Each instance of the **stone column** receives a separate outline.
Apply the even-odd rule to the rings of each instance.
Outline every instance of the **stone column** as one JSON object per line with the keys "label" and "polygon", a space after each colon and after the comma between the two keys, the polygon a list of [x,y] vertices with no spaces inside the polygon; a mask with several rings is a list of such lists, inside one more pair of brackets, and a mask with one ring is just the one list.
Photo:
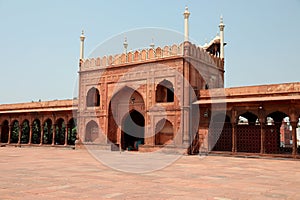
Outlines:
{"label": "stone column", "polygon": [[155,139],[156,135],[155,130],[156,132],[155,128],[156,130],[156,122],[155,124],[153,113],[151,113],[150,117],[149,115],[150,119],[150,122],[148,131],[149,135],[149,145],[155,146]]}
{"label": "stone column", "polygon": [[65,134],[65,141],[64,146],[67,146],[68,138],[68,132],[70,124],[68,124],[66,125]]}
{"label": "stone column", "polygon": [[261,144],[260,153],[263,154],[265,153],[265,127],[266,129],[265,124],[265,118],[266,120],[265,112],[263,108],[263,106],[259,106],[258,109],[258,114],[260,126],[261,140]]}
{"label": "stone column", "polygon": [[13,126],[14,125],[9,125],[8,137],[8,141],[7,144],[10,144],[11,136],[11,130]]}
{"label": "stone column", "polygon": [[117,129],[117,143],[119,144],[119,148],[120,152],[122,149],[122,139],[121,139],[122,137],[121,133],[122,135],[121,130],[119,126]]}
{"label": "stone column", "polygon": [[38,145],[42,145],[43,143],[44,131],[44,127],[45,126],[41,125],[41,129],[40,138],[40,144]]}
{"label": "stone column", "polygon": [[189,70],[190,66],[188,57],[190,52],[189,53],[190,48],[190,44],[187,40],[185,43],[184,41],[184,56],[187,56],[184,58],[183,65],[183,81],[182,79],[183,84],[182,93],[183,94],[182,101],[183,99],[182,113],[183,121],[182,119],[183,125],[182,123],[183,131],[183,146],[188,148],[190,144],[190,139],[191,141],[190,134],[191,130],[190,129],[190,104],[191,106],[190,97],[190,93],[189,74]]}
{"label": "stone column", "polygon": [[232,152],[233,154],[237,152],[237,132],[236,134],[237,126],[236,128],[237,124],[236,121],[237,111],[233,109],[231,111],[231,117],[232,133]]}
{"label": "stone column", "polygon": [[292,139],[293,143],[292,146],[293,144],[292,149],[293,147],[292,151],[292,154],[294,158],[297,156],[297,133],[296,135],[297,122],[294,121],[290,122],[290,123],[292,127]]}
{"label": "stone column", "polygon": [[261,123],[260,121],[261,125],[260,123],[260,127],[261,131],[260,129],[261,135],[261,148],[260,153],[263,154],[265,153],[265,127],[266,129],[264,119]]}
{"label": "stone column", "polygon": [[52,133],[53,131],[52,140],[52,146],[55,145],[55,141],[56,129],[56,124],[53,124],[53,129]]}
{"label": "stone column", "polygon": [[231,123],[232,127],[232,152],[233,154],[237,152],[237,140],[236,129],[237,123],[233,122]]}
{"label": "stone column", "polygon": [[17,144],[20,144],[21,142],[22,129],[22,125],[19,125],[19,129],[18,142]]}
{"label": "stone column", "polygon": [[32,123],[31,127],[29,124],[30,131],[29,129],[29,140],[28,144],[31,144],[32,140],[33,128],[34,127]]}

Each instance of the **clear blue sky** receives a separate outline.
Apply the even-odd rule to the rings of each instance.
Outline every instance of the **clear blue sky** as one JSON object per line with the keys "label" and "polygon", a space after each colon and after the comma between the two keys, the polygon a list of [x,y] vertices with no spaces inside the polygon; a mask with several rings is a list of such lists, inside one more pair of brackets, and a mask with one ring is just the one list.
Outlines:
{"label": "clear blue sky", "polygon": [[68,99],[72,98],[78,70],[79,44],[79,37],[82,27],[86,33],[86,55],[94,49],[98,44],[115,35],[132,29],[146,27],[160,27],[183,32],[183,13],[185,5],[188,5],[191,13],[190,20],[190,36],[201,45],[215,36],[218,30],[219,18],[222,13],[224,17],[225,29],[225,39],[228,44],[225,49],[226,69],[226,87],[276,83],[300,81],[300,66],[299,62],[300,54],[300,0],[254,0],[250,1],[234,0],[213,0],[209,1],[193,0],[108,0],[104,1],[54,0],[45,1],[33,0],[0,0],[1,39],[0,52],[1,63],[0,96],[0,103],[10,103],[34,101],[39,100]]}

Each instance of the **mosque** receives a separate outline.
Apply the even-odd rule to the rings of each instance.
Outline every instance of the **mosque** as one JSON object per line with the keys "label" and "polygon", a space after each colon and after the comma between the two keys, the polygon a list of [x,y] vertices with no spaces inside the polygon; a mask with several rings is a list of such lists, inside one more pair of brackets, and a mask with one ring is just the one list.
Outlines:
{"label": "mosque", "polygon": [[184,152],[188,154],[197,154],[203,152],[212,152],[222,154],[250,154],[270,156],[283,156],[297,158],[300,151],[300,135],[297,135],[300,113],[300,82],[268,85],[228,88],[224,88],[224,67],[225,63],[224,48],[224,32],[225,26],[221,17],[219,27],[219,35],[206,45],[200,46],[189,41],[189,13],[187,6],[184,12],[184,37],[182,43],[163,47],[156,47],[152,46],[141,50],[127,51],[128,41],[124,41],[124,52],[120,54],[93,58],[84,58],[84,45],[85,37],[83,33],[80,37],[79,82],[78,98],[71,100],[66,100],[0,105],[0,146],[75,146],[79,148],[86,146],[92,146],[96,148],[109,148],[113,150],[146,152],[164,150]]}

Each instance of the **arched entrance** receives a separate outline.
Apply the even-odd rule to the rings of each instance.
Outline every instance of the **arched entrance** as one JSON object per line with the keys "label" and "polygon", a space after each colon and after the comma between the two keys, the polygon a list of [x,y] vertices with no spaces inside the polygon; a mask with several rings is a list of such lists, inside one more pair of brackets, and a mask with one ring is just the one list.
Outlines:
{"label": "arched entrance", "polygon": [[11,134],[10,143],[18,143],[19,139],[19,135],[20,131],[19,121],[15,120],[12,122],[11,130]]}
{"label": "arched entrance", "polygon": [[44,126],[43,131],[42,143],[45,144],[52,144],[53,132],[52,121],[51,119],[47,119],[44,123],[43,128]]}
{"label": "arched entrance", "polygon": [[265,139],[264,143],[265,149],[265,153],[272,154],[291,154],[292,152],[292,131],[289,120],[289,116],[285,113],[278,111],[268,114],[266,120],[267,123],[265,127]]}
{"label": "arched entrance", "polygon": [[68,123],[68,135],[67,144],[70,145],[75,145],[75,141],[77,136],[77,131],[76,122],[74,118],[71,118]]}
{"label": "arched entrance", "polygon": [[27,144],[29,143],[29,139],[30,129],[29,120],[25,119],[27,120],[24,120],[20,128],[21,128],[21,134],[20,143],[23,144]]}
{"label": "arched entrance", "polygon": [[34,144],[40,144],[41,140],[41,127],[40,123],[41,124],[39,119],[35,119],[32,124],[32,135],[31,142]]}
{"label": "arched entrance", "polygon": [[64,120],[65,119],[59,118],[56,122],[57,126],[56,124],[55,137],[55,144],[58,145],[64,145],[65,141],[65,136],[66,126]]}
{"label": "arched entrance", "polygon": [[123,150],[127,149],[128,150],[138,150],[138,146],[141,144],[144,144],[144,130],[145,122],[144,117],[142,114],[135,110],[134,110],[128,114],[124,119],[122,125],[122,133],[121,142],[122,146],[121,146]]}
{"label": "arched entrance", "polygon": [[230,121],[230,117],[224,113],[220,114],[218,114],[212,117],[212,119],[210,123],[209,134],[209,142],[210,150],[217,151],[232,151],[232,127]]}
{"label": "arched entrance", "polygon": [[139,144],[144,144],[144,132],[145,120],[143,115],[145,108],[145,104],[143,98],[141,94],[135,90],[126,86],[120,90],[116,93],[112,97],[109,104],[109,108],[107,138],[108,143],[120,144],[122,149],[137,150]]}
{"label": "arched entrance", "polygon": [[250,112],[248,112],[241,114],[237,119],[236,133],[237,147],[237,152],[256,153],[260,153],[261,145],[261,128],[259,125],[258,116]]}
{"label": "arched entrance", "polygon": [[9,128],[9,124],[8,120],[6,120],[2,123],[1,130],[1,143],[8,143]]}

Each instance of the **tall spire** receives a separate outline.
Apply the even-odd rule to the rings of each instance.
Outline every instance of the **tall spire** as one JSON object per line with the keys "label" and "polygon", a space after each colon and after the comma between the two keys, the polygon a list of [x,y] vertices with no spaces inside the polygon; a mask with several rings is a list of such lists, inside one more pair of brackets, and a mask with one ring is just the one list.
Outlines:
{"label": "tall spire", "polygon": [[126,58],[126,62],[128,62],[128,58],[127,51],[128,45],[127,38],[125,35],[123,45],[124,49],[124,53]]}
{"label": "tall spire", "polygon": [[84,42],[85,38],[84,34],[84,30],[83,29],[80,37],[80,59],[84,59]]}
{"label": "tall spire", "polygon": [[219,27],[220,31],[220,58],[223,59],[224,59],[224,30],[225,24],[223,22],[223,18],[221,14]]}
{"label": "tall spire", "polygon": [[184,41],[189,41],[189,23],[188,19],[189,21],[190,11],[189,13],[188,8],[186,5],[185,10],[184,14],[183,12],[184,18]]}

